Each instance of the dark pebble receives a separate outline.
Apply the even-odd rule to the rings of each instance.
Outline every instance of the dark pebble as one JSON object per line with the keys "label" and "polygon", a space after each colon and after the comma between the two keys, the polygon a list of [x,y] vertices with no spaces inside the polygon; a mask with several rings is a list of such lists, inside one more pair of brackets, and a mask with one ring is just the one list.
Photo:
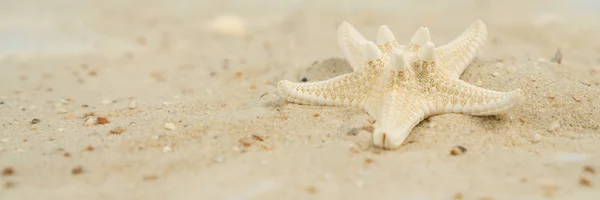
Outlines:
{"label": "dark pebble", "polygon": [[561,64],[562,60],[562,55],[560,49],[558,49],[555,54],[553,58],[550,60],[553,62],[557,62],[555,63]]}
{"label": "dark pebble", "polygon": [[309,80],[305,77],[304,77],[300,80],[303,82],[307,82]]}
{"label": "dark pebble", "polygon": [[357,135],[360,129],[356,128],[352,128],[349,132],[348,130],[348,135],[354,136]]}

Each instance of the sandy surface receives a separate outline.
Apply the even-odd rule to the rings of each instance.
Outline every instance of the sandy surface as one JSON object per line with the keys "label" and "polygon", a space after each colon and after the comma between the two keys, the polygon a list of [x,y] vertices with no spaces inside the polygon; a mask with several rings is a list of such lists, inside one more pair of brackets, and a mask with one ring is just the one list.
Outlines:
{"label": "sandy surface", "polygon": [[[375,199],[597,199],[600,194],[600,29],[598,3],[571,3],[555,4],[550,1],[504,2],[478,1],[421,1],[383,1],[374,3],[338,1],[171,1],[146,0],[118,1],[16,1],[2,0],[0,8],[0,168],[0,199]],[[461,78],[471,84],[505,92],[521,87],[528,98],[524,105],[506,115],[491,117],[475,117],[459,115],[442,115],[429,118],[415,128],[402,148],[392,151],[381,151],[370,147],[370,132],[361,130],[355,137],[347,134],[349,130],[368,125],[370,118],[363,110],[335,107],[304,106],[284,103],[277,98],[275,84],[282,79],[298,81],[304,76],[310,81],[328,78],[351,71],[336,45],[335,30],[342,20],[348,20],[368,38],[374,39],[378,27],[387,23],[400,41],[406,42],[420,25],[430,26],[434,43],[443,44],[455,38],[478,17],[487,22],[489,34],[483,55],[468,68]],[[468,150],[463,156],[450,156],[450,150],[457,145]],[[559,47],[562,53],[562,64],[550,61]],[[99,117],[108,119],[101,124],[94,124]],[[164,128],[171,122],[175,129]]]}

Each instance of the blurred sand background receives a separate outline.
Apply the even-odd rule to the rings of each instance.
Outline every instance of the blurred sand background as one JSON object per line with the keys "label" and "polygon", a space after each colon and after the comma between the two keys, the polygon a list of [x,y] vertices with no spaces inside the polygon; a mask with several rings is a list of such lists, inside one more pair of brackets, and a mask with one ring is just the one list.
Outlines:
{"label": "blurred sand background", "polygon": [[[0,0],[0,171],[0,199],[390,199],[600,199],[600,147],[600,4],[593,1],[499,1],[483,0],[457,1],[425,0],[421,1],[213,0],[194,1],[186,0],[75,1],[71,0],[34,1]],[[278,101],[275,84],[282,79],[297,81],[304,77],[311,81],[324,79],[351,71],[336,44],[336,29],[342,20],[350,21],[364,36],[374,40],[379,25],[388,25],[400,42],[406,43],[419,26],[428,25],[435,44],[442,45],[457,36],[479,17],[487,23],[489,34],[483,53],[462,75],[463,80],[482,87],[503,91],[522,88],[528,98],[524,105],[506,115],[491,117],[444,115],[428,118],[415,128],[402,148],[392,151],[372,149],[369,131],[350,132],[369,124],[370,116],[358,109],[293,105]],[[453,156],[449,152],[456,144],[468,149],[463,155]],[[552,59],[558,48],[562,56],[560,64]]]}

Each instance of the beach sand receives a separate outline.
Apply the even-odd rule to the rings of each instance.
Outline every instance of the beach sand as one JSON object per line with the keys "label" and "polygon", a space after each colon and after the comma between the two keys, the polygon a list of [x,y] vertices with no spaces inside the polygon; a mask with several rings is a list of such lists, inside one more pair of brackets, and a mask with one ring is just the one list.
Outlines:
{"label": "beach sand", "polygon": [[[600,46],[597,4],[588,5],[562,1],[400,1],[261,1],[147,1],[87,1],[57,0],[53,1],[1,1],[0,14],[0,199],[395,199],[598,199],[600,193]],[[486,21],[489,34],[482,55],[467,68],[461,79],[477,86],[500,91],[523,90],[526,97],[524,104],[505,115],[484,117],[449,114],[430,117],[418,125],[401,148],[389,151],[372,148],[369,130],[360,130],[355,136],[348,131],[369,125],[372,118],[358,108],[306,106],[282,102],[277,95],[276,84],[283,79],[298,81],[305,77],[310,81],[326,79],[351,71],[336,43],[336,28],[345,19],[372,41],[379,26],[387,24],[401,43],[407,43],[419,26],[429,26],[435,44],[442,45],[456,37],[477,19]],[[461,155],[450,155],[456,145],[468,150]],[[553,58],[559,48],[562,56],[560,64]]]}

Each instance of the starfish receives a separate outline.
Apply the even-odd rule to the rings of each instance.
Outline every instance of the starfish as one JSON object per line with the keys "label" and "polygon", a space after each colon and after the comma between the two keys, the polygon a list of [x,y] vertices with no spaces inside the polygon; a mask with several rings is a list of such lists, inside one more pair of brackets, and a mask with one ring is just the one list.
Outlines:
{"label": "starfish", "polygon": [[338,28],[338,44],[352,68],[353,72],[322,81],[299,83],[283,80],[278,83],[279,95],[289,102],[307,105],[345,106],[356,107],[365,110],[368,114],[376,119],[372,136],[373,145],[385,149],[395,149],[400,147],[414,127],[427,117],[449,113],[463,114],[477,116],[496,115],[508,112],[522,103],[524,97],[520,89],[504,92],[490,90],[473,85],[459,79],[466,67],[475,59],[487,36],[487,29],[483,21],[477,20],[456,39],[445,45],[438,47],[431,41],[429,29],[425,26],[420,27],[407,45],[400,45],[389,28],[384,25],[379,28],[375,43],[366,39],[347,22],[343,22]]}

